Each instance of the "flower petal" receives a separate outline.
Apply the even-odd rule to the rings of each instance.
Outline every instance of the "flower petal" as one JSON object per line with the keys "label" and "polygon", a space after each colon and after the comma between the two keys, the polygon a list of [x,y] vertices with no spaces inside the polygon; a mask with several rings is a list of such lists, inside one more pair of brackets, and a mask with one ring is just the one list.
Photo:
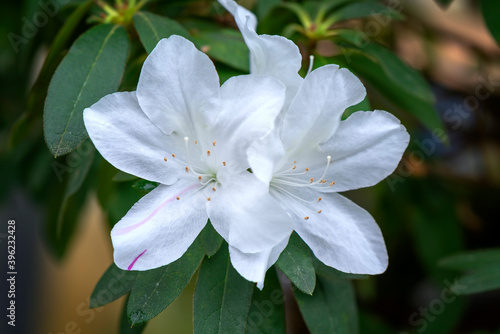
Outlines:
{"label": "flower petal", "polygon": [[218,110],[219,96],[219,79],[215,68],[208,56],[200,51],[189,41],[182,37],[174,35],[167,39],[162,39],[144,62],[137,89],[137,96],[141,107],[149,118],[168,135],[177,130],[183,136],[190,136],[196,133],[209,122],[210,115]]}
{"label": "flower petal", "polygon": [[279,136],[278,131],[270,131],[267,135],[256,140],[251,144],[247,151],[247,159],[253,173],[258,179],[267,184],[270,182],[273,176],[273,172],[277,169],[285,153]]}
{"label": "flower petal", "polygon": [[346,69],[340,69],[335,65],[325,65],[311,72],[304,80],[284,117],[282,133],[283,144],[286,150],[293,148],[298,150],[311,148],[329,139],[333,134],[338,126],[342,114],[346,108],[362,101],[367,92],[359,79]]}
{"label": "flower petal", "polygon": [[298,73],[301,67],[302,57],[298,48],[293,42],[281,36],[259,35],[256,32],[257,19],[254,14],[249,11],[232,0],[218,0],[220,4],[226,8],[234,17],[237,24],[250,51],[250,70],[251,74],[268,75],[273,76],[284,83],[287,89],[287,101],[291,100],[301,83],[302,79]]}
{"label": "flower petal", "polygon": [[221,88],[221,108],[214,123],[213,130],[218,143],[222,145],[222,150],[217,150],[218,159],[229,163],[239,165],[239,171],[245,171],[249,166],[246,157],[246,151],[252,142],[270,132],[273,127],[275,119],[281,110],[285,97],[285,87],[277,80],[271,77],[246,75],[234,77],[227,80]]}
{"label": "flower petal", "polygon": [[222,237],[227,241],[229,245],[238,248],[241,252],[254,253],[268,249],[280,242],[292,233],[292,223],[290,217],[269,194],[268,185],[260,181],[250,173],[246,172],[238,175],[226,175],[224,182],[220,184],[207,203],[208,214],[213,226]]}
{"label": "flower petal", "polygon": [[[383,237],[377,224],[369,213],[346,198],[338,194],[323,194],[310,190],[304,189],[300,191],[295,191],[295,195],[311,201],[311,203],[305,204],[281,193],[273,192],[288,209],[294,220],[294,229],[309,246],[317,258],[327,265],[344,272],[359,274],[379,274],[385,271],[388,263],[388,258]],[[321,196],[321,201],[314,200]]]}
{"label": "flower petal", "polygon": [[376,184],[391,174],[396,168],[409,142],[409,135],[405,128],[396,117],[386,111],[376,110],[372,112],[355,112],[349,118],[342,122],[333,137],[326,143],[320,146],[323,158],[328,154],[333,158],[326,178],[335,182],[335,186],[322,188],[326,191],[332,191],[339,192],[371,186]]}
{"label": "flower petal", "polygon": [[289,237],[286,237],[285,239],[275,246],[269,249],[256,253],[244,253],[238,250],[237,248],[229,246],[230,257],[232,265],[238,272],[242,276],[249,281],[256,282],[259,289],[262,290],[264,285],[265,275],[267,271],[277,260],[282,252],[286,247]]}
{"label": "flower petal", "polygon": [[84,120],[87,131],[92,141],[102,156],[115,167],[127,173],[149,180],[166,184],[171,184],[178,180],[179,173],[183,169],[173,163],[166,164],[163,158],[169,156],[173,145],[169,137],[153,124],[143,112],[138,104],[135,92],[120,92],[106,96],[84,111]]}
{"label": "flower petal", "polygon": [[201,184],[182,179],[173,185],[169,186],[160,185],[136,203],[124,217],[116,224],[111,233],[114,250],[114,260],[119,268],[131,270],[147,270],[166,265],[180,258],[192,243],[206,224],[208,219],[205,206],[205,198],[200,192],[196,192]]}

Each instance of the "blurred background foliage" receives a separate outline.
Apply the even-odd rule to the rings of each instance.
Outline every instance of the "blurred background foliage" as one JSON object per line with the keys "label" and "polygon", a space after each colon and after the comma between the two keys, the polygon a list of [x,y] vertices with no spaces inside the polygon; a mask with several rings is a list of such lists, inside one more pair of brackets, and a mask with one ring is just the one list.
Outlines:
{"label": "blurred background foliage", "polygon": [[[500,1],[448,0],[431,1],[393,0],[241,1],[259,17],[258,33],[283,35],[297,43],[303,55],[303,76],[309,65],[309,55],[315,55],[314,68],[331,62],[350,69],[367,85],[368,99],[346,111],[385,109],[399,117],[411,133],[411,143],[397,171],[380,185],[346,194],[374,215],[385,236],[390,260],[389,270],[382,275],[354,281],[354,290],[340,284],[337,289],[357,300],[360,333],[451,333],[500,334],[500,223],[500,117],[498,113],[500,86]],[[118,332],[191,333],[193,281],[168,309],[144,328],[128,329],[127,320],[119,315],[125,300],[89,311],[87,297],[111,261],[110,229],[140,197],[156,186],[120,172],[106,162],[86,139],[81,116],[82,110],[110,92],[135,89],[143,61],[159,39],[176,33],[191,40],[214,60],[222,82],[235,75],[248,73],[248,51],[231,16],[215,1],[155,1],[106,4],[100,1],[62,0],[3,1],[0,16],[0,75],[2,86],[0,93],[0,146],[2,218],[14,215],[18,222],[18,263],[23,269],[20,317],[19,333],[113,333]],[[76,82],[79,78],[62,74],[51,83],[54,73],[78,36],[103,35],[95,29],[116,31],[104,68],[117,66],[105,84],[98,77],[81,104],[74,107],[73,133],[67,138],[51,138],[42,130],[69,121],[61,110],[59,91],[71,91],[68,82]],[[298,306],[285,286],[287,333],[320,332],[314,325],[314,316],[298,310],[311,302],[296,294]],[[78,40],[85,52],[65,66],[84,64],[93,46],[83,37]],[[268,274],[270,287],[279,284],[273,272]],[[330,289],[319,275],[317,289]],[[62,152],[54,148],[57,141],[66,145]],[[44,109],[50,116],[44,124]]]}

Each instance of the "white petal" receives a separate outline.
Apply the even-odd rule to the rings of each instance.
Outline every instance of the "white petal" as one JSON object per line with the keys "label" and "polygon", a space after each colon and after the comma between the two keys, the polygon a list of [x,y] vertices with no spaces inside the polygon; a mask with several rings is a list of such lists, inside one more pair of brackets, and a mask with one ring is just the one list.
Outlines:
{"label": "white petal", "polygon": [[325,65],[311,72],[304,80],[285,115],[282,132],[282,138],[285,149],[295,148],[296,149],[312,147],[329,139],[333,134],[338,126],[342,114],[346,108],[362,101],[366,94],[365,89],[359,79],[346,69],[340,69],[335,65]]}
{"label": "white petal", "polygon": [[285,87],[277,80],[271,77],[246,75],[234,77],[225,82],[221,89],[221,108],[214,123],[213,131],[218,143],[217,148],[217,155],[219,159],[233,165],[238,163],[240,172],[249,168],[246,156],[246,150],[255,139],[264,136],[271,131],[276,117],[282,108],[285,96]]}
{"label": "white petal", "polygon": [[252,143],[247,151],[247,159],[254,175],[260,180],[266,184],[270,182],[273,176],[273,173],[281,161],[285,153],[277,131],[270,131],[267,135],[258,139]]}
{"label": "white petal", "polygon": [[238,250],[237,248],[229,246],[230,257],[232,265],[238,272],[242,276],[249,281],[257,283],[257,286],[261,291],[264,285],[265,275],[267,271],[277,260],[282,251],[284,250],[288,242],[289,236],[277,245],[269,249],[256,253],[244,253]]}
{"label": "white petal", "polygon": [[[365,274],[379,274],[385,271],[388,263],[388,258],[383,237],[377,224],[369,213],[341,195],[333,193],[329,194],[323,194],[308,190],[303,190],[294,194],[313,201],[309,204],[280,195],[283,204],[287,206],[294,219],[294,229],[309,246],[317,258],[327,265],[346,273]],[[322,197],[321,201],[314,201],[317,197]]]}
{"label": "white petal", "polygon": [[267,185],[260,181],[250,173],[246,172],[239,175],[225,175],[223,183],[219,185],[207,203],[208,214],[213,226],[222,237],[232,246],[245,253],[256,253],[272,247],[280,242],[292,232],[292,223],[290,217],[269,194]]}
{"label": "white petal", "polygon": [[179,171],[183,170],[174,163],[165,163],[164,157],[170,157],[173,144],[169,137],[153,124],[137,104],[136,92],[120,92],[105,96],[91,107],[84,110],[84,120],[87,131],[92,141],[102,156],[115,167],[127,173],[135,175],[145,179],[170,185],[178,179]]}
{"label": "white petal", "polygon": [[136,203],[126,215],[116,224],[111,233],[114,250],[114,259],[117,266],[122,269],[135,270],[147,270],[155,268],[171,263],[182,256],[206,224],[208,219],[205,204],[206,199],[201,193],[196,191],[200,186],[199,182],[194,183],[182,179],[173,185],[169,186],[160,185]]}
{"label": "white petal", "polygon": [[252,13],[232,0],[219,0],[219,3],[225,7],[234,17],[237,24],[250,51],[250,69],[252,74],[269,75],[274,77],[283,82],[287,88],[287,101],[290,101],[301,83],[302,79],[298,73],[301,67],[302,57],[298,48],[293,42],[281,36],[259,35],[256,32],[257,19]]}
{"label": "white petal", "polygon": [[167,134],[177,131],[183,136],[188,136],[203,128],[209,122],[208,118],[218,110],[219,96],[219,79],[215,67],[207,55],[197,50],[191,42],[184,38],[174,35],[167,39],[162,39],[147,58],[142,69],[137,90],[137,97],[142,108],[151,120]]}
{"label": "white petal", "polygon": [[396,117],[385,111],[378,110],[371,112],[357,112],[353,114],[346,120],[342,121],[337,131],[331,139],[319,148],[324,152],[323,157],[329,154],[333,159],[327,175],[328,180],[336,181],[334,186],[325,188],[326,191],[340,192],[375,185],[393,172],[396,168],[409,142],[409,135],[405,128]]}

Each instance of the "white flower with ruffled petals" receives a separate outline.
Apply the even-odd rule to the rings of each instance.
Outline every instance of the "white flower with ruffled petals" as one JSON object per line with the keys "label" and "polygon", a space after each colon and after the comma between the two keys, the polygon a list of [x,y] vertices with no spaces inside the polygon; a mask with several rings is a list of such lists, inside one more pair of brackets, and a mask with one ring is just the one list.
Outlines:
{"label": "white flower with ruffled petals", "polygon": [[[335,65],[326,65],[308,74],[305,79],[297,78],[301,62],[300,52],[293,42],[276,36],[258,35],[255,31],[257,21],[253,14],[231,0],[218,0],[232,14],[250,50],[251,72],[275,77],[285,84],[287,91],[287,98],[274,131],[253,143],[247,153],[253,173],[261,180],[269,185],[269,191],[272,196],[291,217],[293,228],[308,245],[318,259],[327,265],[347,273],[366,274],[380,274],[386,270],[388,258],[383,237],[377,224],[369,213],[338,193],[375,185],[395,170],[409,141],[409,135],[399,120],[388,112],[378,110],[371,112],[356,112],[344,121],[340,120],[345,109],[362,101],[366,94],[363,84],[350,72]],[[263,281],[265,272],[276,260],[283,247],[282,242],[259,253],[246,253],[232,248],[231,259],[237,270],[244,276],[256,281]]]}
{"label": "white flower with ruffled petals", "polygon": [[119,170],[161,184],[136,203],[131,209],[114,227],[111,233],[115,262],[120,269],[147,270],[168,264],[181,257],[210,219],[214,227],[231,247],[246,253],[260,253],[288,238],[291,232],[288,215],[269,194],[267,185],[247,171],[246,150],[253,140],[269,132],[284,102],[285,88],[279,81],[270,77],[242,76],[231,78],[221,88],[216,70],[211,60],[183,37],[174,36],[160,41],[144,63],[136,92],[121,92],[108,95],[83,112],[85,125],[91,139],[102,156]]}

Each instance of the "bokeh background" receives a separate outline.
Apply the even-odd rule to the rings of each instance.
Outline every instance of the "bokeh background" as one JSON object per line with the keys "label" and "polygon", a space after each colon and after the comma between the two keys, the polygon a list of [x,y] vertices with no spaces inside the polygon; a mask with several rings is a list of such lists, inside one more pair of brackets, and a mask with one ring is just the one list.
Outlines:
{"label": "bokeh background", "polygon": [[[405,18],[370,17],[342,22],[340,26],[363,32],[395,52],[406,64],[422,73],[435,95],[434,110],[443,121],[445,130],[425,126],[400,103],[395,102],[373,78],[357,73],[367,86],[370,107],[389,110],[401,119],[413,138],[400,166],[392,176],[375,187],[352,192],[347,195],[374,215],[384,234],[391,264],[383,275],[355,282],[360,318],[361,333],[462,333],[487,334],[500,333],[500,289],[468,295],[460,293],[441,308],[435,301],[442,300],[442,291],[462,276],[462,272],[443,267],[443,258],[462,252],[500,247],[500,49],[485,24],[478,0],[455,0],[447,7],[432,0],[402,0],[391,3]],[[111,181],[116,171],[96,155],[99,161],[90,167],[88,188],[68,199],[66,212],[60,213],[64,198],[62,173],[55,161],[65,168],[73,168],[94,154],[83,148],[68,156],[55,160],[44,143],[41,118],[48,80],[37,80],[54,36],[81,1],[71,0],[59,1],[60,7],[30,32],[27,26],[48,1],[2,1],[0,15],[0,164],[1,168],[0,189],[1,210],[0,257],[1,278],[6,272],[6,253],[7,219],[16,219],[17,257],[17,324],[15,329],[8,327],[2,313],[0,333],[118,333],[124,298],[98,309],[88,310],[89,296],[100,277],[112,262],[112,248],[109,236],[110,228],[142,194],[127,183]],[[151,1],[144,7],[149,11],[175,19],[194,35],[201,29],[234,29],[234,23],[218,4],[211,1]],[[309,54],[316,54],[316,65],[348,59],[341,44],[329,39],[312,39],[288,27],[290,23],[301,23],[291,11],[274,8],[262,19],[260,29],[272,34],[285,34],[299,44],[307,67]],[[195,285],[192,281],[181,296],[165,311],[149,323],[144,333],[192,333],[192,292]],[[135,63],[126,74],[120,90],[133,90],[145,50],[131,50]],[[100,10],[95,4],[86,20],[81,20],[73,34],[74,38],[88,29]],[[291,309],[288,315],[290,323],[296,323],[289,333],[307,333],[297,310]],[[229,66],[215,55],[216,66],[224,77],[240,73],[241,69]],[[0,287],[0,309],[5,310],[7,286],[3,278]],[[19,129],[19,120],[28,108],[35,115]],[[262,12],[264,5],[248,0],[246,6]],[[55,226],[62,214],[64,227]],[[13,42],[12,33],[25,38]],[[221,37],[218,43],[224,45],[225,38]]]}

